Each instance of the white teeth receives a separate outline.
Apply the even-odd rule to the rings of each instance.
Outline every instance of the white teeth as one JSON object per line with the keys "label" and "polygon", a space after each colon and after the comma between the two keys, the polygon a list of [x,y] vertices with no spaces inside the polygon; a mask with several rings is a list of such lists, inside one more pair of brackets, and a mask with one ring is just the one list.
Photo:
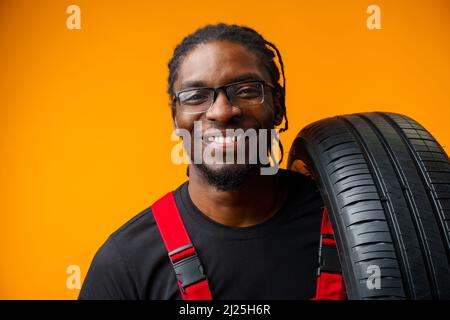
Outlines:
{"label": "white teeth", "polygon": [[208,142],[214,142],[224,144],[235,142],[242,139],[243,135],[241,134],[237,135],[229,136],[211,136],[207,138]]}
{"label": "white teeth", "polygon": [[228,136],[226,137],[220,136],[216,136],[215,138],[214,136],[214,141],[218,143],[230,143],[232,142],[232,138]]}

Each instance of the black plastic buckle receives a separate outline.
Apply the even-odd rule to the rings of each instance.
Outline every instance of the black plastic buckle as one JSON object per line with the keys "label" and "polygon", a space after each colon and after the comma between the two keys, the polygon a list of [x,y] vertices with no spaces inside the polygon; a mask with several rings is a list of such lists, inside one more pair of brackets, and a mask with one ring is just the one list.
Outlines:
{"label": "black plastic buckle", "polygon": [[[181,284],[180,287],[184,294],[185,292],[185,288],[191,285],[206,279],[206,275],[204,273],[204,269],[202,265],[198,256],[195,253],[194,255],[187,257],[176,262],[172,263],[174,268],[175,272],[177,278]],[[179,248],[169,253],[169,258],[175,254],[183,251],[192,247],[192,245],[188,245]]]}
{"label": "black plastic buckle", "polygon": [[321,247],[320,262],[319,272],[323,272],[340,273],[342,272],[341,265],[339,260],[337,247],[325,245]]}

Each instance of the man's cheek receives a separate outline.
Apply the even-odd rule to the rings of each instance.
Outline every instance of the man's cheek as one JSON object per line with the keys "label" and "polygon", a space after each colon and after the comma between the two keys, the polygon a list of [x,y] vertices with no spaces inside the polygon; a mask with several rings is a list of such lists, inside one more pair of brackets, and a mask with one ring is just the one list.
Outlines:
{"label": "man's cheek", "polygon": [[174,122],[177,127],[177,128],[181,128],[190,131],[188,132],[192,131],[193,127],[193,121],[192,121],[188,118],[181,116],[177,115],[174,119]]}
{"label": "man's cheek", "polygon": [[275,123],[275,114],[273,108],[273,106],[265,105],[263,108],[256,110],[253,116],[261,125],[261,128],[270,129],[274,127]]}

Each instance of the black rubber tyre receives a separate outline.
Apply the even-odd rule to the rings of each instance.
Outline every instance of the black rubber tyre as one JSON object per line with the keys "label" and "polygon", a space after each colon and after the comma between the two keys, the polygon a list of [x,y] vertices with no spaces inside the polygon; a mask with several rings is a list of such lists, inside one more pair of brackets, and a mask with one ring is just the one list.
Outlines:
{"label": "black rubber tyre", "polygon": [[[450,299],[450,161],[444,150],[428,131],[415,121],[403,115],[391,113],[374,112],[339,116],[318,121],[307,126],[299,134],[291,147],[288,163],[288,169],[311,174],[317,183],[329,213],[336,239],[343,274],[349,299]],[[369,289],[367,282],[371,274],[367,268],[372,265],[378,266],[380,271],[381,287]]]}

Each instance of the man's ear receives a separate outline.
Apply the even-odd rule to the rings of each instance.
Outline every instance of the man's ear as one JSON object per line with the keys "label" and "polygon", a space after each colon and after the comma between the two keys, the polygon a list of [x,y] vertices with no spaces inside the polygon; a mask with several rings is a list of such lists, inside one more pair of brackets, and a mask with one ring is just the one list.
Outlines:
{"label": "man's ear", "polygon": [[173,125],[176,130],[178,127],[177,121],[176,118],[176,112],[174,108],[171,108],[171,113]]}
{"label": "man's ear", "polygon": [[273,98],[275,112],[274,119],[274,125],[277,126],[281,124],[282,123],[284,114],[281,101],[281,94],[282,93],[278,92],[277,93]]}

